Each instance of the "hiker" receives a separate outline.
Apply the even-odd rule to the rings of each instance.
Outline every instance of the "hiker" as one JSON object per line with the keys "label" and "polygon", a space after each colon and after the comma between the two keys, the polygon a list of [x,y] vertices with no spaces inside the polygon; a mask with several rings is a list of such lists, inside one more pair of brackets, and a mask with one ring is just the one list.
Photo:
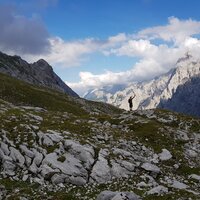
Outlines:
{"label": "hiker", "polygon": [[133,104],[132,101],[135,97],[136,96],[134,92],[134,96],[130,96],[130,98],[128,100],[130,111],[132,111]]}

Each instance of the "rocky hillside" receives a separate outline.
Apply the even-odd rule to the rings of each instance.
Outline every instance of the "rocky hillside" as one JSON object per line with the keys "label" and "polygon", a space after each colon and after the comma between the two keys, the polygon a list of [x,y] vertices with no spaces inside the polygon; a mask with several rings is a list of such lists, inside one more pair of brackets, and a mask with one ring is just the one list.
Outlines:
{"label": "rocky hillside", "polygon": [[0,52],[0,73],[3,73],[32,84],[48,87],[68,94],[72,96],[74,96],[78,97],[78,95],[70,88],[57,76],[53,70],[53,69],[46,61],[42,59],[32,64],[30,64],[25,61],[18,56],[9,56]]}
{"label": "rocky hillside", "polygon": [[[178,87],[191,80],[191,78],[196,76],[200,74],[200,61],[188,54],[184,57],[179,59],[176,64],[175,68],[171,70],[167,73],[148,82],[134,83],[128,86],[123,89],[118,90],[117,92],[111,92],[104,88],[100,89],[96,89],[92,91],[85,96],[86,99],[97,100],[103,101],[124,109],[128,110],[128,99],[135,91],[136,97],[133,101],[133,110],[140,109],[150,109],[158,107],[161,101],[166,101],[172,98],[173,95],[175,94]],[[198,100],[198,96],[194,96],[191,98]],[[180,113],[185,111],[180,108],[179,109]],[[186,112],[189,114],[196,114],[191,112]],[[192,110],[192,108],[188,108],[188,110]],[[184,96],[184,92],[182,95]],[[189,106],[189,101],[188,104]]]}
{"label": "rocky hillside", "polygon": [[185,199],[198,200],[200,193],[200,120],[161,110],[152,110],[129,112],[121,110],[107,104],[92,102],[71,97],[64,94],[27,84],[1,74],[0,98],[0,199],[50,199],[59,200],[63,199],[78,200],[137,200],[141,199],[148,200],[163,200],[170,199],[181,200]]}

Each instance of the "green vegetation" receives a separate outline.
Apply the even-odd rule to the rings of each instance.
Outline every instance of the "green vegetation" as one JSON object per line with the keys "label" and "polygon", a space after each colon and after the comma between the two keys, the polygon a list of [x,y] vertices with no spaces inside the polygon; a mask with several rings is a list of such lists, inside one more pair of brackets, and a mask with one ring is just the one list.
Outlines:
{"label": "green vegetation", "polygon": [[58,161],[63,162],[66,160],[66,157],[63,155],[61,156],[57,159]]}
{"label": "green vegetation", "polygon": [[38,87],[32,85],[16,79],[10,77],[2,74],[0,74],[0,83],[1,81],[0,90],[0,98],[13,103],[17,105],[26,105],[42,107],[42,108],[55,111],[66,111],[77,114],[82,115],[86,114],[86,113],[83,109],[78,106],[76,102],[71,100],[69,96],[46,88]]}
{"label": "green vegetation", "polygon": [[25,106],[26,105],[38,107],[41,107],[48,110],[57,111],[68,112],[73,114],[77,116],[83,116],[88,114],[87,110],[83,109],[84,106],[90,110],[88,111],[95,111],[96,108],[98,111],[114,113],[120,113],[121,111],[113,106],[91,101],[86,101],[82,99],[76,98],[71,97],[65,94],[43,87],[39,87],[34,85],[28,84],[24,82],[0,73],[0,98],[4,100],[12,103],[16,105],[21,105]]}

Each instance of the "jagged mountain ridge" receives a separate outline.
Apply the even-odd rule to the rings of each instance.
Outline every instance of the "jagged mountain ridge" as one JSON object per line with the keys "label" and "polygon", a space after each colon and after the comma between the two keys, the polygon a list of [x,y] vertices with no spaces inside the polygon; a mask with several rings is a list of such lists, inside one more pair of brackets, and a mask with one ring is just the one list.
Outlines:
{"label": "jagged mountain ridge", "polygon": [[98,89],[93,90],[91,93],[87,94],[84,98],[94,100],[98,100],[106,102],[114,105],[121,108],[128,110],[128,98],[135,92],[136,96],[133,102],[133,110],[140,109],[149,109],[158,107],[161,101],[170,99],[175,92],[178,86],[182,85],[192,78],[200,73],[200,61],[188,54],[184,57],[179,59],[176,64],[174,69],[173,68],[167,73],[158,77],[153,79],[154,80],[139,83],[135,83],[131,84],[124,89],[118,91],[114,93],[107,92],[104,88],[98,90]]}
{"label": "jagged mountain ridge", "polygon": [[9,56],[1,52],[0,53],[0,72],[11,76],[16,78],[27,82],[33,84],[48,87],[52,89],[59,90],[57,91],[63,92],[75,97],[78,97],[78,95],[60,79],[60,78],[53,70],[53,69],[45,60],[41,59],[31,64],[28,63],[20,57],[18,56]]}

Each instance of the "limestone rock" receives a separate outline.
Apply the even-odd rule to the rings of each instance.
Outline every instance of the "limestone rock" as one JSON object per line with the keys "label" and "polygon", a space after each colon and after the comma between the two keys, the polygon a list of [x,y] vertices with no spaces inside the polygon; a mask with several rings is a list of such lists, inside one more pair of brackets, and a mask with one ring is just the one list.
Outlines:
{"label": "limestone rock", "polygon": [[54,174],[51,178],[51,182],[54,184],[58,184],[66,182],[65,181],[65,179],[67,176],[63,174],[56,174],[58,173]]}
{"label": "limestone rock", "polygon": [[48,165],[52,167],[53,169],[57,169],[61,171],[63,174],[76,176],[80,176],[86,178],[87,178],[87,173],[86,169],[82,166],[81,161],[77,159],[72,155],[68,153],[62,156],[65,156],[65,160],[64,162],[60,162],[56,153],[50,153],[43,159],[41,168],[43,168],[43,165]]}
{"label": "limestone rock", "polygon": [[168,193],[168,188],[167,188],[163,186],[159,185],[160,186],[157,186],[153,188],[147,192],[147,195],[151,195],[155,194],[159,195],[163,194]]}
{"label": "limestone rock", "polygon": [[189,187],[185,184],[176,180],[173,180],[173,182],[171,186],[172,187],[178,189],[185,189]]}
{"label": "limestone rock", "polygon": [[162,151],[159,155],[158,153],[159,157],[159,159],[162,161],[168,160],[172,158],[172,156],[170,152],[166,149],[162,149]]}
{"label": "limestone rock", "polygon": [[94,161],[94,153],[95,155],[93,147],[84,145],[80,145],[80,144],[74,141],[70,140],[65,140],[65,144],[64,145],[67,151],[73,155],[74,155],[74,157],[81,161],[86,168],[86,169],[90,169],[90,168]]}
{"label": "limestone rock", "polygon": [[25,162],[25,159],[19,151],[20,150],[18,150],[13,147],[8,148],[10,149],[10,156],[13,160],[14,162],[18,163],[20,167],[23,167]]}
{"label": "limestone rock", "polygon": [[9,150],[8,145],[3,142],[0,142],[0,147],[3,152],[5,155],[9,155],[10,151]]}
{"label": "limestone rock", "polygon": [[111,178],[110,167],[109,167],[107,159],[105,159],[104,154],[104,150],[101,149],[99,153],[98,159],[96,163],[93,167],[91,175],[90,182],[104,183],[111,180]]}
{"label": "limestone rock", "polygon": [[146,169],[144,170],[152,172],[156,173],[160,173],[160,168],[159,168],[155,165],[149,163],[146,163],[142,164],[141,168]]}
{"label": "limestone rock", "polygon": [[111,166],[112,164],[111,172],[112,176],[118,178],[123,177],[127,177],[131,175],[132,174],[133,174],[135,167],[135,165],[134,164],[127,161],[125,161],[117,160],[119,161],[111,160]]}
{"label": "limestone rock", "polygon": [[129,192],[116,192],[108,191],[104,191],[102,192],[98,195],[96,200],[140,200],[140,199],[136,194]]}
{"label": "limestone rock", "polygon": [[33,152],[27,148],[28,147],[24,145],[20,145],[20,148],[23,153],[25,153],[25,155],[31,158],[35,158],[33,157],[35,156]]}
{"label": "limestone rock", "polygon": [[195,174],[193,174],[189,176],[189,178],[194,179],[200,182],[200,176]]}
{"label": "limestone rock", "polygon": [[73,184],[78,186],[82,186],[86,184],[87,182],[87,180],[80,176],[79,177],[77,176],[78,177],[72,176],[68,177],[65,179],[65,181]]}

